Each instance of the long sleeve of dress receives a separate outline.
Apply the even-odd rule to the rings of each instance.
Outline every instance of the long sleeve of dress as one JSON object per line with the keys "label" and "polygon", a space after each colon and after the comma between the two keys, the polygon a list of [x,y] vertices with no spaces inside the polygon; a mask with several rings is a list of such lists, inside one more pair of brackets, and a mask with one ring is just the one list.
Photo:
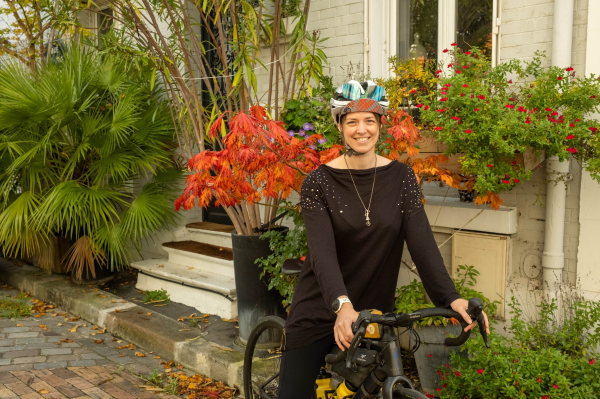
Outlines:
{"label": "long sleeve of dress", "polygon": [[414,197],[410,202],[407,220],[406,233],[405,240],[412,259],[416,266],[426,291],[429,296],[435,305],[439,307],[448,307],[455,300],[461,298],[456,290],[454,284],[447,271],[433,234],[421,200],[420,192],[421,191],[412,172],[411,184]]}
{"label": "long sleeve of dress", "polygon": [[336,244],[328,206],[320,187],[312,180],[317,177],[310,175],[304,181],[301,190],[301,203],[303,216],[307,233],[309,251],[315,275],[326,303],[330,305],[338,296],[348,295],[340,268],[336,252]]}

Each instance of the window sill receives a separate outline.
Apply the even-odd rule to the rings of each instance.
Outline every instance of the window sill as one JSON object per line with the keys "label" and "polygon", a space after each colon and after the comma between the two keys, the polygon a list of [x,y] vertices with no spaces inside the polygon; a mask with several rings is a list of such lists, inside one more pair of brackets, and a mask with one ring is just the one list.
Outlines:
{"label": "window sill", "polygon": [[499,234],[515,234],[517,231],[518,212],[516,207],[512,207],[500,206],[499,210],[492,210],[489,205],[479,206],[473,203],[466,203],[462,202],[457,198],[447,198],[436,196],[426,196],[425,211],[430,222],[436,228],[459,229]]}

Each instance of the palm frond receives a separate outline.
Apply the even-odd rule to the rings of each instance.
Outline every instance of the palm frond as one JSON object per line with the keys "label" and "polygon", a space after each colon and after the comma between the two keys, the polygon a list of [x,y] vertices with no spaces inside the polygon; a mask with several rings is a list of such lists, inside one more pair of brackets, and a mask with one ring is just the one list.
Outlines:
{"label": "palm frond", "polygon": [[81,280],[83,275],[83,271],[87,271],[86,276],[89,280],[90,273],[93,278],[96,278],[95,269],[95,260],[100,267],[106,262],[106,257],[93,240],[89,236],[85,235],[77,240],[66,253],[63,261],[64,261],[67,267],[67,271],[74,269],[75,271],[76,279]]}
{"label": "palm frond", "polygon": [[19,255],[31,256],[39,250],[40,241],[44,239],[48,234],[46,230],[38,228],[33,224],[34,215],[39,208],[40,202],[40,197],[31,191],[26,191],[15,197],[13,201],[0,213],[0,247],[2,247],[4,254],[8,256]]}

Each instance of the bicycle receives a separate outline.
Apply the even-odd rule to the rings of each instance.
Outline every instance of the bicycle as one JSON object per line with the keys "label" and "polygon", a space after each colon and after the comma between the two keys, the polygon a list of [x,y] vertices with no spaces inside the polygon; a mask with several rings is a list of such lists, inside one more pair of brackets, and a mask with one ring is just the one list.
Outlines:
{"label": "bicycle", "polygon": [[[384,399],[426,399],[425,395],[415,390],[412,381],[404,375],[401,359],[401,351],[394,328],[403,327],[411,329],[415,322],[425,318],[438,316],[457,319],[463,328],[459,337],[445,339],[446,346],[460,346],[470,337],[471,331],[465,332],[464,328],[468,325],[459,313],[447,308],[427,308],[410,313],[386,314],[376,311],[362,310],[352,328],[355,335],[348,349],[342,352],[336,345],[325,358],[326,368],[321,370],[315,382],[315,391],[312,399],[349,399],[378,398],[380,393]],[[243,373],[244,390],[247,399],[276,399],[277,395],[282,338],[285,321],[277,316],[268,316],[261,319],[251,333],[247,343],[244,360]],[[486,347],[490,347],[485,329],[482,311],[484,306],[477,297],[469,300],[468,314],[477,322]],[[281,271],[288,275],[299,274],[302,264],[297,260],[286,260]],[[344,379],[336,389],[331,386],[331,375],[328,370],[335,372]]]}

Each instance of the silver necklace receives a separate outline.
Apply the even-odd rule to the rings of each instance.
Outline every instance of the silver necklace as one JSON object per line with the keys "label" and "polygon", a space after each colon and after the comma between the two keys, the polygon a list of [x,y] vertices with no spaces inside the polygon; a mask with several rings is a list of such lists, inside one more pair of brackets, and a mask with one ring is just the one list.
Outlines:
{"label": "silver necklace", "polygon": [[365,211],[366,223],[367,226],[370,226],[371,224],[369,216],[372,198],[373,195],[376,176],[377,154],[375,157],[375,173],[373,183],[372,190],[369,202],[369,208],[365,207],[364,203],[361,198],[350,171],[350,169],[347,163],[346,157],[344,154],[344,159],[346,164],[352,181],[358,196]]}

